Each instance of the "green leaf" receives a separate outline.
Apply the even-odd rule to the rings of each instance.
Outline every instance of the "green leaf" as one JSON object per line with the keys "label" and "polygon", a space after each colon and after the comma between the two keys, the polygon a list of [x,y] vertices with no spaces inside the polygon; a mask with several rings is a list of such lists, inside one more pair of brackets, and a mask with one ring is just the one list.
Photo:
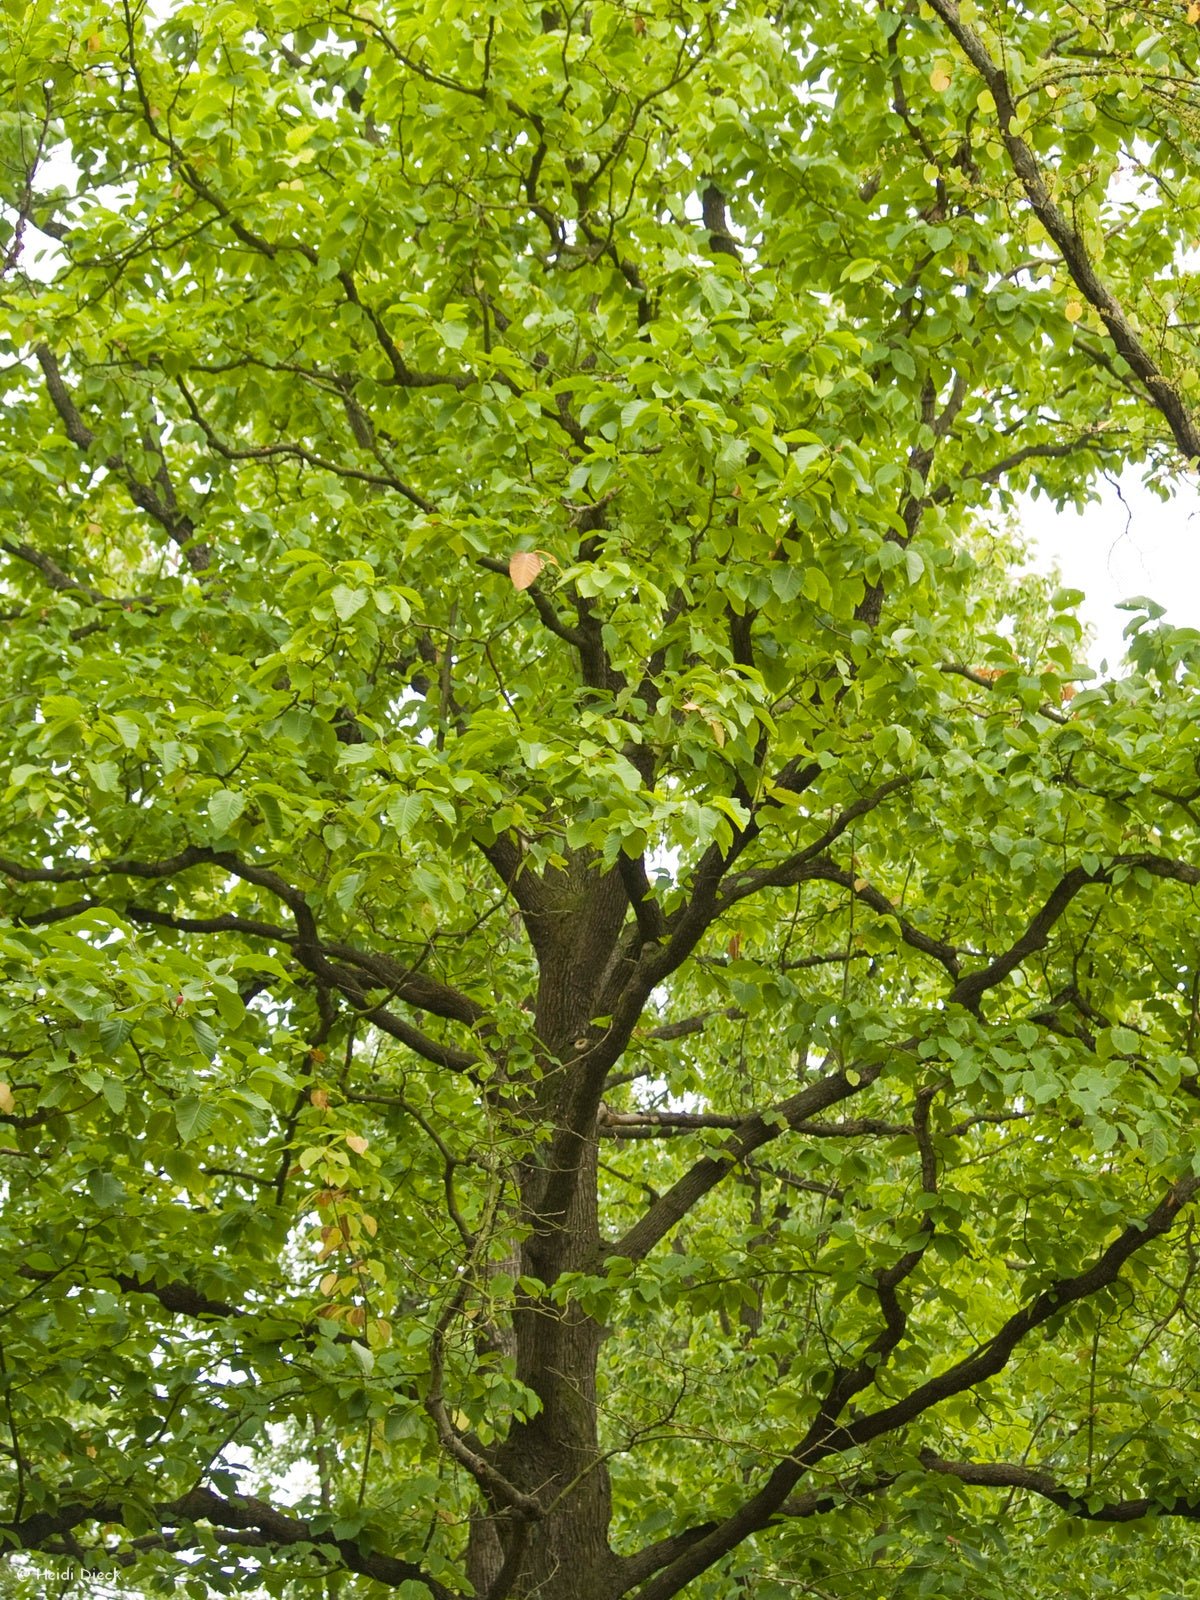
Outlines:
{"label": "green leaf", "polygon": [[880,265],[878,261],[867,258],[861,258],[850,263],[841,273],[840,282],[856,284],[863,282],[876,275],[880,269]]}
{"label": "green leaf", "polygon": [[101,1021],[98,1028],[99,1041],[104,1051],[111,1056],[132,1036],[134,1025],[128,1017],[110,1017]]}
{"label": "green leaf", "polygon": [[426,806],[426,797],[418,793],[411,793],[398,797],[388,804],[386,816],[399,839],[406,837],[424,814]]}
{"label": "green leaf", "polygon": [[110,1210],[119,1206],[124,1202],[126,1194],[125,1187],[113,1173],[94,1169],[87,1175],[87,1187],[92,1201],[98,1210]]}
{"label": "green leaf", "polygon": [[340,584],[333,588],[331,596],[336,614],[341,621],[348,621],[365,606],[370,598],[370,591],[362,588],[353,588]]}
{"label": "green leaf", "polygon": [[222,788],[210,795],[207,804],[207,810],[213,826],[214,834],[218,837],[225,836],[244,811],[246,802],[243,794]]}
{"label": "green leaf", "polygon": [[187,1143],[202,1130],[205,1120],[205,1107],[200,1095],[190,1094],[182,1097],[177,1101],[174,1111],[175,1123],[180,1139]]}
{"label": "green leaf", "polygon": [[214,1059],[220,1047],[220,1040],[213,1028],[201,1017],[196,1016],[189,1019],[189,1027],[198,1049],[209,1060]]}

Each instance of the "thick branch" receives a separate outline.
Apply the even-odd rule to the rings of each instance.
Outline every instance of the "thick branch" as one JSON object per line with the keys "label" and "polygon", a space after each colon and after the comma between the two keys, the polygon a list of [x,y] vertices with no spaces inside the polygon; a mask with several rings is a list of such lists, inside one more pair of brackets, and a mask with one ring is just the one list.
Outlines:
{"label": "thick branch", "polygon": [[1112,1500],[1100,1498],[1090,1489],[1081,1493],[1067,1488],[1046,1472],[1023,1464],[1002,1462],[984,1463],[949,1461],[928,1450],[921,1452],[920,1461],[925,1470],[955,1477],[958,1481],[974,1486],[1022,1490],[1040,1495],[1068,1514],[1084,1520],[1111,1523],[1124,1523],[1150,1516],[1168,1516],[1200,1520],[1200,1490],[1167,1499],[1148,1497]]}
{"label": "thick branch", "polygon": [[[246,1316],[245,1310],[229,1302],[216,1299],[182,1281],[155,1282],[127,1273],[113,1273],[99,1266],[95,1273],[104,1280],[115,1283],[123,1294],[145,1295],[157,1300],[164,1309],[174,1314],[202,1318],[230,1319]],[[19,1270],[19,1277],[45,1283],[62,1276],[60,1269],[41,1269],[24,1265]]]}
{"label": "thick branch", "polygon": [[761,1490],[732,1515],[699,1539],[639,1592],[638,1600],[668,1600],[781,1511],[797,1482],[824,1458],[857,1448],[902,1428],[935,1405],[1002,1372],[1023,1339],[1073,1304],[1112,1284],[1135,1252],[1170,1230],[1180,1211],[1200,1188],[1200,1176],[1189,1173],[1173,1184],[1159,1204],[1141,1221],[1130,1224],[1080,1273],[1057,1281],[1009,1317],[996,1334],[968,1356],[924,1382],[895,1403],[843,1425],[821,1416],[792,1453],[775,1467]]}
{"label": "thick branch", "polygon": [[1112,884],[1119,869],[1144,870],[1155,876],[1191,885],[1200,884],[1200,870],[1189,863],[1149,854],[1115,856],[1109,865],[1092,872],[1077,866],[1065,873],[1018,940],[986,967],[969,974],[958,982],[949,999],[974,1011],[983,993],[1001,982],[1021,963],[1044,946],[1053,928],[1080,890],[1091,884]]}

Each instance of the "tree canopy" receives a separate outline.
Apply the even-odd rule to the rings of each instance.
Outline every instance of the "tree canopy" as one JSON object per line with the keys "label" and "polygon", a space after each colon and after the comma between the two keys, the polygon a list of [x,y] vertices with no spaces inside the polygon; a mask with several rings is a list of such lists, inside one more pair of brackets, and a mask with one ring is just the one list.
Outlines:
{"label": "tree canopy", "polygon": [[1027,572],[1013,513],[1027,491],[1082,508],[1098,475],[1137,464],[1165,494],[1200,457],[1194,244],[1200,233],[1200,5],[712,0],[365,0],[5,3],[3,48],[0,517],[0,962],[0,1593],[104,1581],[120,1592],[505,1600],[1176,1596],[1195,1592],[1200,1360],[1196,1272],[1200,633],[1133,599],[1127,671],[1101,681],[1087,667],[1075,593]]}

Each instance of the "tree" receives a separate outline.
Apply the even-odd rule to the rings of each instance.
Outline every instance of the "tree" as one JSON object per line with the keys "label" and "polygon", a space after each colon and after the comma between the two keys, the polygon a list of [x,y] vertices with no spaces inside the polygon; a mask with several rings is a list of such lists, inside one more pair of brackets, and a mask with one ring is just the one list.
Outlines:
{"label": "tree", "polygon": [[3,1154],[0,1525],[14,1593],[86,1566],[132,1592],[569,1597],[1177,1594],[1192,1580],[1198,1375],[1195,1332],[1199,633],[1134,600],[1127,674],[1100,682],[1084,666],[1076,594],[1027,575],[1004,518],[1024,490],[1083,507],[1097,473],[1139,463],[1162,489],[1199,456],[1195,367],[1196,7],[722,4],[194,3],[121,6],[6,6],[3,568]]}

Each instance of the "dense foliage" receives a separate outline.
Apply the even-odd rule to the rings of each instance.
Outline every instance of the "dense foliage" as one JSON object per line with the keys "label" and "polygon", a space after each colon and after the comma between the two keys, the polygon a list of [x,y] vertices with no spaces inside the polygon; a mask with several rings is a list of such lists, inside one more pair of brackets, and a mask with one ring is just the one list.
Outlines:
{"label": "dense foliage", "polygon": [[153,6],[5,0],[2,89],[1,864],[0,1592],[218,1593],[560,1600],[1193,1595],[1200,1382],[1196,1270],[1200,636],[1133,602],[1127,675],[1089,676],[1072,592],[1026,577],[1003,519],[1026,489],[1081,506],[1097,472],[1138,462],[1162,486],[1198,457],[1195,275],[1185,268],[1200,220],[1198,5],[844,4],[231,0]]}

